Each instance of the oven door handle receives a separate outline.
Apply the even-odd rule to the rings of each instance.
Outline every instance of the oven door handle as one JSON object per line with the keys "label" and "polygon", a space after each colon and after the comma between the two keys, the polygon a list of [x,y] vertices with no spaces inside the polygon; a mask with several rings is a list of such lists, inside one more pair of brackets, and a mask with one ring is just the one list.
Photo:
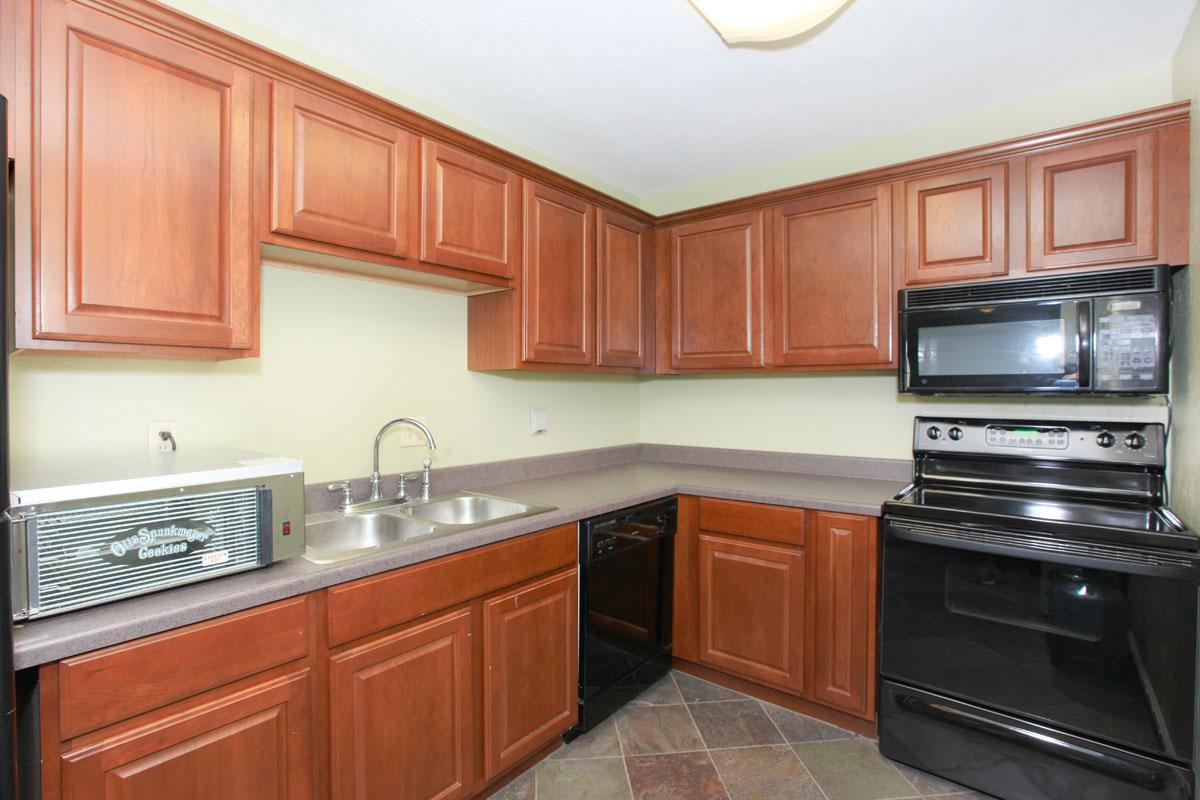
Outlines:
{"label": "oven door handle", "polygon": [[1156,771],[1111,754],[1095,750],[1039,732],[1004,723],[910,695],[901,693],[896,700],[905,710],[1022,745],[1062,760],[1071,762],[1096,772],[1151,790],[1160,790],[1166,785],[1163,776]]}

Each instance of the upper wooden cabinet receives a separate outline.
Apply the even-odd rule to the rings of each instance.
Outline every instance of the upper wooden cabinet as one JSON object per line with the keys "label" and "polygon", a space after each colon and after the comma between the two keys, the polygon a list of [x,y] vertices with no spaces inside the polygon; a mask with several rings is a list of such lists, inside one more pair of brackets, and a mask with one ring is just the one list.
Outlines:
{"label": "upper wooden cabinet", "polygon": [[891,190],[889,185],[847,191],[794,202],[772,210],[772,260],[768,290],[771,361],[775,365],[800,366],[888,366],[892,361],[893,308]]}
{"label": "upper wooden cabinet", "polygon": [[1008,270],[1008,164],[1001,163],[966,169],[905,181],[903,185],[904,211],[904,277],[908,285],[926,283],[1003,276]]}
{"label": "upper wooden cabinet", "polygon": [[427,139],[422,143],[421,260],[507,278],[514,274],[520,258],[520,181],[516,174],[496,164],[434,140]]}
{"label": "upper wooden cabinet", "polygon": [[1059,268],[1153,259],[1158,253],[1158,131],[1150,131],[1033,155],[1028,158],[1029,271]]}
{"label": "upper wooden cabinet", "polygon": [[276,232],[345,247],[402,257],[409,255],[410,219],[415,213],[418,138],[398,126],[325,97],[276,81],[272,87],[271,154],[273,196],[271,228]]}
{"label": "upper wooden cabinet", "polygon": [[750,368],[762,365],[763,211],[752,211],[671,227],[669,235],[669,261],[666,271],[669,298],[670,367],[680,370],[699,369]]}
{"label": "upper wooden cabinet", "polygon": [[556,364],[590,365],[594,361],[595,266],[594,233],[594,207],[572,195],[526,180],[524,184],[524,261],[521,283],[524,325],[523,356],[526,361]]}
{"label": "upper wooden cabinet", "polygon": [[650,276],[646,255],[647,227],[629,217],[601,208],[597,215],[597,254],[596,258],[597,288],[596,336],[597,363],[602,366],[641,368],[647,366],[647,348],[649,340],[646,310],[649,304]]}
{"label": "upper wooden cabinet", "polygon": [[136,351],[141,347],[211,355],[243,355],[257,347],[257,242],[253,241],[251,135],[252,75],[248,70],[92,8],[63,0],[33,3],[36,44],[32,75],[37,111],[34,187],[32,272],[17,270],[17,345]]}

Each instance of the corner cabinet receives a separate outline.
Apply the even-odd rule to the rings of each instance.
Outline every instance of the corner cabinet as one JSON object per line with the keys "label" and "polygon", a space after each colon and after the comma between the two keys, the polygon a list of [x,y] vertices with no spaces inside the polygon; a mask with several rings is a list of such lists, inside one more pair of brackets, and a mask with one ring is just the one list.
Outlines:
{"label": "corner cabinet", "polygon": [[28,174],[33,187],[32,247],[18,246],[18,263],[27,255],[33,269],[16,271],[16,343],[19,348],[140,351],[226,357],[251,354],[257,347],[258,255],[252,232],[252,107],[255,81],[249,70],[89,6],[64,0],[33,3],[31,26],[36,35],[31,77],[37,124],[33,132],[37,162]]}

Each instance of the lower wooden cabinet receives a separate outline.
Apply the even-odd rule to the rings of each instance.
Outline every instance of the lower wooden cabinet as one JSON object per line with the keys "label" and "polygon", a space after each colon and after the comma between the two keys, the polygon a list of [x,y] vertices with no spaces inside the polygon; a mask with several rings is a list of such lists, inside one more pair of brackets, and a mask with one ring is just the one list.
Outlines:
{"label": "lower wooden cabinet", "polygon": [[330,663],[330,767],[332,799],[400,797],[409,800],[452,800],[470,795],[473,779],[475,709],[473,701],[472,630],[476,614],[470,608],[454,611],[334,656]]}
{"label": "lower wooden cabinet", "polygon": [[484,710],[484,758],[486,779],[491,780],[539,750],[577,721],[578,603],[577,599],[578,571],[574,567],[549,578],[501,594],[484,602]]}
{"label": "lower wooden cabinet", "polygon": [[699,660],[703,663],[762,683],[799,691],[804,689],[804,624],[805,552],[795,547],[737,540],[702,533],[699,538]]}
{"label": "lower wooden cabinet", "polygon": [[215,797],[224,800],[300,800],[311,797],[310,673],[305,670],[231,694],[217,701],[173,713],[169,709],[141,727],[112,734],[61,755],[61,797],[65,800],[210,800]]}

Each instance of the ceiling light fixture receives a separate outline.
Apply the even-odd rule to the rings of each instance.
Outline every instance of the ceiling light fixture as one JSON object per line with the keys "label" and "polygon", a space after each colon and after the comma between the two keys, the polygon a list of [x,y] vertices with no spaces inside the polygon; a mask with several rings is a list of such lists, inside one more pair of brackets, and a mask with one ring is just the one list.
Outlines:
{"label": "ceiling light fixture", "polygon": [[819,25],[845,5],[850,0],[690,0],[694,6],[729,44],[775,41],[799,35]]}

